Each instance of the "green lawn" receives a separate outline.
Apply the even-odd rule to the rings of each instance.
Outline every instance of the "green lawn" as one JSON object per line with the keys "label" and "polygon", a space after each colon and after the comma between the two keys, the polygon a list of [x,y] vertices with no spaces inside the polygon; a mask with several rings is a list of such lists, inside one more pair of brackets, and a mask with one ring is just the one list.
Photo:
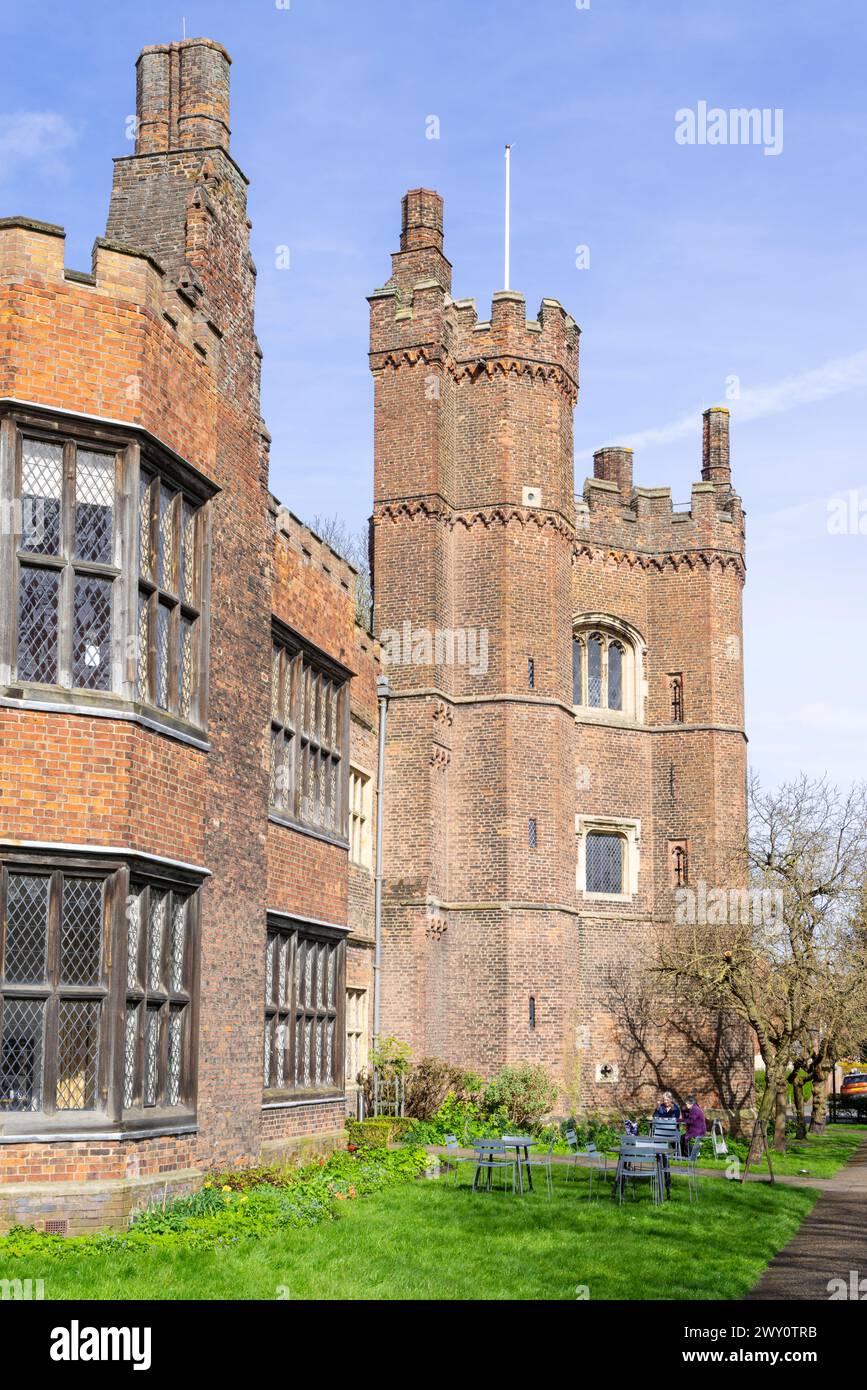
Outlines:
{"label": "green lawn", "polygon": [[575,1299],[577,1286],[588,1285],[590,1299],[735,1299],[751,1287],[774,1253],[790,1238],[816,1199],[817,1192],[800,1188],[734,1183],[712,1177],[701,1183],[699,1203],[689,1204],[685,1181],[675,1178],[673,1200],[654,1210],[645,1191],[620,1208],[606,1196],[589,1203],[585,1173],[566,1184],[564,1168],[555,1171],[555,1193],[550,1201],[541,1189],[523,1199],[499,1192],[472,1194],[467,1165],[461,1165],[462,1184],[454,1188],[449,1179],[411,1181],[341,1207],[339,1220],[211,1251],[153,1251],[136,1255],[95,1255],[79,1259],[6,1261],[0,1277],[44,1278],[46,1299],[274,1299],[279,1295],[296,1300],[409,1299]]}
{"label": "green lawn", "polygon": [[[867,1125],[829,1125],[823,1135],[809,1136],[804,1140],[788,1139],[786,1154],[771,1152],[774,1173],[779,1175],[821,1177],[830,1177],[844,1165],[867,1136]],[[710,1142],[706,1142],[701,1167],[724,1169],[729,1159],[713,1160]],[[760,1163],[751,1165],[750,1172],[767,1173],[767,1167],[763,1157]],[[737,1152],[746,1155],[746,1145],[737,1145]]]}

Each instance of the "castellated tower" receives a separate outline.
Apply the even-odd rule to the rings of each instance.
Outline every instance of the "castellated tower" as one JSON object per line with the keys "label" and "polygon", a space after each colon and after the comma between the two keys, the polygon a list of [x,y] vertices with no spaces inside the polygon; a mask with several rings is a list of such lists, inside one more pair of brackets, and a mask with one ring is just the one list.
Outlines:
{"label": "castellated tower", "polygon": [[702,1060],[712,1024],[704,1021],[694,1036],[641,1018],[639,970],[649,959],[655,926],[672,918],[676,889],[729,874],[728,846],[745,822],[745,789],[740,600],[743,577],[743,513],[730,484],[727,411],[706,412],[703,477],[693,488],[691,511],[673,511],[670,490],[634,487],[630,450],[603,448],[575,505],[572,420],[578,386],[578,326],[556,300],[543,300],[537,320],[526,319],[523,295],[510,291],[494,295],[490,321],[479,322],[473,301],[451,299],[451,268],[443,253],[442,199],[419,188],[403,199],[401,242],[388,283],[371,297],[371,365],[375,382],[375,493],[373,523],[375,627],[394,694],[389,713],[384,840],[382,1031],[409,1041],[416,1056],[435,1054],[490,1075],[509,1063],[540,1062],[558,1079],[562,1106],[608,1109],[647,1101],[660,1084],[697,1089],[708,1103],[735,1109],[748,1102],[751,1068],[743,1038],[723,1027],[716,1039],[717,1075]]}
{"label": "castellated tower", "polygon": [[525,1059],[543,1063],[570,1089],[575,1081],[579,948],[575,917],[574,764],[571,658],[572,573],[575,532],[572,417],[577,391],[579,329],[557,301],[545,300],[535,321],[526,319],[523,295],[507,291],[494,296],[490,321],[478,322],[474,304],[450,297],[451,268],[443,253],[442,199],[420,188],[404,197],[401,240],[389,284],[372,296],[371,364],[375,380],[375,491],[373,531],[377,631],[395,695],[389,714],[383,898],[383,1032],[409,1040],[416,1055],[441,1054],[488,1074]]}

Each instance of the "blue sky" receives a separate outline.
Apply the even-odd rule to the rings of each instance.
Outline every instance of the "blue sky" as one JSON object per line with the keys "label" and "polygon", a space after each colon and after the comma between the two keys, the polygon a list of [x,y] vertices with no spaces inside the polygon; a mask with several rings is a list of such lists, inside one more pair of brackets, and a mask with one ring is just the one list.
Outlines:
{"label": "blue sky", "polygon": [[[264,352],[263,409],[274,437],[272,489],[304,518],[339,510],[352,527],[366,520],[371,502],[372,418],[365,295],[386,279],[398,237],[400,196],[408,186],[433,185],[445,198],[446,250],[455,267],[455,295],[476,297],[483,318],[502,278],[502,146],[514,142],[512,285],[525,293],[532,314],[545,294],[559,298],[583,327],[581,396],[576,416],[576,471],[579,487],[594,447],[632,442],[638,483],[671,488],[682,503],[700,472],[700,409],[720,402],[731,407],[733,475],[748,512],[749,574],[746,595],[747,718],[753,764],[769,783],[804,769],[840,782],[867,775],[867,585],[867,347],[863,72],[867,11],[842,0],[590,0],[589,9],[564,0],[294,0],[284,9],[269,0],[106,4],[42,0],[38,6],[6,7],[0,20],[0,197],[3,213],[24,213],[65,225],[69,266],[89,269],[91,241],[104,230],[113,155],[130,152],[124,125],[134,106],[134,59],[144,44],[200,34],[221,40],[232,54],[232,152],[251,180],[252,244],[259,271],[257,323]],[[674,140],[677,110],[709,107],[782,110],[783,148],[775,157],[758,145],[683,145]],[[848,531],[828,531],[834,498],[847,499]],[[291,269],[277,269],[279,246],[290,247]],[[575,266],[578,246],[589,246],[589,268]],[[427,139],[431,115],[439,119],[439,139]]]}

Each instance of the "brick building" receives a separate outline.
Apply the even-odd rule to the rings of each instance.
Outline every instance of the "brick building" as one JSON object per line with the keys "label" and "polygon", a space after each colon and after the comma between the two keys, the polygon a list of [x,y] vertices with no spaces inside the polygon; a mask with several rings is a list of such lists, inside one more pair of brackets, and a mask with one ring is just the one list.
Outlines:
{"label": "brick building", "polygon": [[[382,649],[355,619],[355,571],[270,494],[244,176],[229,151],[229,57],[217,42],[197,39],[144,49],[138,60],[136,153],[116,160],[106,235],[96,241],[90,274],[65,268],[63,229],[17,216],[0,222],[0,1227],[19,1219],[83,1229],[116,1222],[157,1195],[194,1185],[204,1169],[335,1142],[369,1045],[373,1011],[373,844],[378,675],[391,680],[384,796],[382,1031],[491,1075],[507,1062],[540,1061],[557,1077],[565,1105],[606,1106],[613,1082],[642,1085],[611,1007],[611,972],[642,956],[652,924],[670,914],[672,885],[717,875],[724,836],[743,821],[745,753],[740,656],[743,514],[730,485],[726,412],[706,412],[703,472],[688,513],[673,511],[668,490],[633,488],[629,451],[601,450],[581,500],[573,496],[572,421],[578,382],[578,327],[553,299],[528,321],[520,294],[496,294],[490,322],[478,322],[472,301],[451,299],[438,194],[409,192],[391,280],[371,297],[371,364],[375,381],[374,624]],[[676,1084],[690,1060],[679,1043],[664,1074]]]}
{"label": "brick building", "polygon": [[116,161],[106,236],[95,243],[91,274],[65,269],[63,230],[18,217],[0,221],[0,286],[3,302],[0,360],[0,590],[0,815],[2,995],[0,1070],[0,1220],[53,1220],[99,1226],[217,1164],[253,1161],[301,1142],[329,1143],[344,1127],[346,1038],[351,1069],[364,1062],[371,969],[370,835],[376,659],[372,640],[355,621],[355,572],[269,495],[267,433],[259,412],[260,353],[253,329],[254,266],[250,256],[245,177],[229,153],[228,56],[216,42],[191,40],[147,49],[138,58],[136,153]]}
{"label": "brick building", "polygon": [[573,414],[578,392],[578,326],[557,301],[545,299],[535,320],[527,318],[522,294],[495,293],[490,320],[479,322],[474,301],[451,298],[451,267],[443,252],[443,205],[436,192],[416,188],[403,199],[401,240],[389,280],[370,300],[375,409],[374,587],[377,631],[392,687],[385,800],[383,1029],[410,1041],[416,1055],[440,1054],[489,1075],[507,1063],[540,1062],[559,1080],[563,1106],[598,1108],[647,1101],[660,1084],[699,1089],[706,1102],[736,1111],[750,1102],[752,1068],[747,1041],[726,1022],[677,1018],[675,1030],[653,1028],[643,1009],[635,967],[647,960],[657,924],[672,920],[676,887],[729,882],[729,850],[745,822],[746,771],[741,652],[744,529],[742,508],[730,480],[727,410],[705,411],[702,480],[693,485],[690,510],[673,510],[670,489],[634,487],[629,449],[601,449],[579,499],[573,481]]}

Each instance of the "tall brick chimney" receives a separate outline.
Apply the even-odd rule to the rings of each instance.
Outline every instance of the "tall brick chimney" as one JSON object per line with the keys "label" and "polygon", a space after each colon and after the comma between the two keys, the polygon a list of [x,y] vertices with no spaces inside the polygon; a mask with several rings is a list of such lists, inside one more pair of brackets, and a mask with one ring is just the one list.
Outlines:
{"label": "tall brick chimney", "polygon": [[402,200],[401,218],[400,251],[392,255],[392,281],[410,290],[414,285],[433,280],[449,292],[451,284],[451,266],[443,253],[443,198],[436,192],[422,187],[407,191]]}
{"label": "tall brick chimney", "polygon": [[162,153],[168,150],[218,147],[228,150],[230,141],[229,116],[229,67],[232,59],[221,45],[209,39],[193,38],[178,42],[144,48],[137,61],[136,126],[136,154]]}
{"label": "tall brick chimney", "polygon": [[109,242],[151,254],[167,278],[220,334],[218,370],[225,390],[235,395],[252,415],[258,415],[259,365],[253,322],[255,268],[249,250],[250,225],[247,214],[247,180],[229,152],[230,130],[229,78],[231,58],[222,45],[205,37],[143,48],[137,61],[137,134],[135,152],[116,159],[106,232]]}
{"label": "tall brick chimney", "polygon": [[712,407],[703,412],[703,446],[702,479],[717,484],[727,486],[731,483],[729,430],[730,415],[728,409],[721,407]]}
{"label": "tall brick chimney", "polygon": [[626,497],[631,496],[633,485],[633,450],[625,447],[606,447],[594,452],[594,477],[600,479],[617,483],[622,495]]}

